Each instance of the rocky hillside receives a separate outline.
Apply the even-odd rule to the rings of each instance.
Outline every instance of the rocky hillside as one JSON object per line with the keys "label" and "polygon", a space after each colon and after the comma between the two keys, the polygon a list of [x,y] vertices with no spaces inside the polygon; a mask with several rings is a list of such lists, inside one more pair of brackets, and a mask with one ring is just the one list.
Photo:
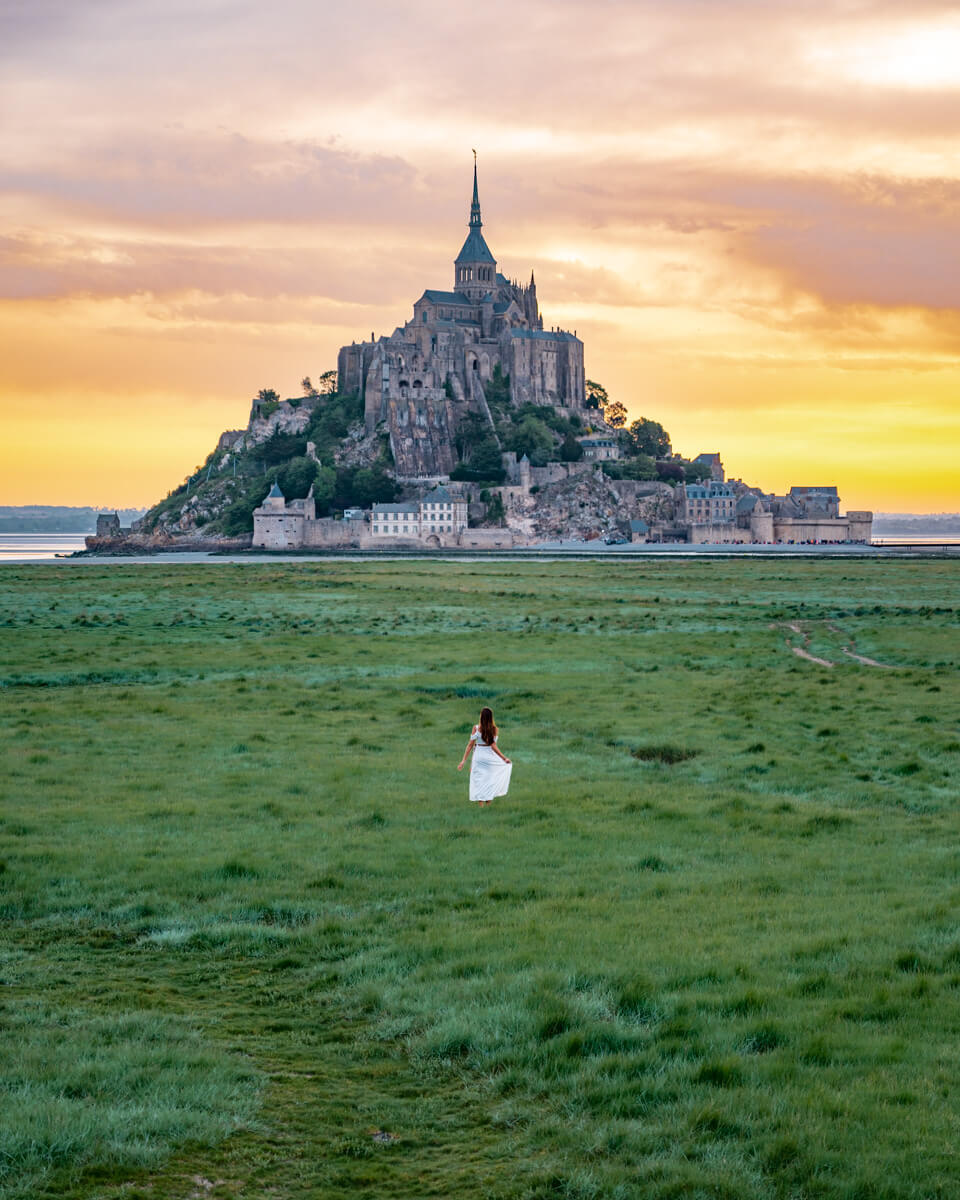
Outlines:
{"label": "rocky hillside", "polygon": [[280,401],[272,392],[262,392],[253,402],[247,429],[225,432],[202,465],[149,511],[134,528],[142,534],[224,538],[240,537],[252,531],[252,514],[276,479],[287,498],[304,497],[312,486],[319,515],[352,506],[367,507],[373,502],[394,499],[398,490],[393,478],[389,447],[381,434],[364,434],[361,407],[356,397],[317,394]]}
{"label": "rocky hillside", "polygon": [[[673,462],[656,462],[653,454],[669,448],[669,436],[656,422],[640,421],[627,430],[608,425],[600,408],[581,415],[530,404],[511,403],[509,380],[497,371],[483,388],[483,405],[460,412],[444,453],[455,465],[450,474],[470,500],[471,524],[506,524],[525,538],[594,537],[627,530],[627,520],[640,517],[650,522],[673,520],[673,486],[684,471]],[[372,432],[365,431],[361,401],[356,396],[338,394],[331,376],[324,394],[308,387],[304,396],[281,400],[274,391],[262,390],[253,401],[247,428],[224,432],[202,465],[134,524],[135,541],[147,547],[179,541],[214,543],[250,537],[254,513],[275,479],[288,500],[305,496],[312,488],[318,516],[416,494],[416,487],[401,488],[394,467],[393,435],[385,425]],[[591,468],[585,464],[579,438],[592,432],[618,438],[625,458]],[[539,481],[527,491],[506,478],[506,464],[525,457]]]}

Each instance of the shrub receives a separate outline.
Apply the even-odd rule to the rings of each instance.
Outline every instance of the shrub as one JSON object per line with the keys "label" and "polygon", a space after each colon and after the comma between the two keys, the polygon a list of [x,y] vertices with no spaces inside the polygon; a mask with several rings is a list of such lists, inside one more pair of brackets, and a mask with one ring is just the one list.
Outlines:
{"label": "shrub", "polygon": [[691,759],[697,755],[699,751],[679,747],[674,745],[664,744],[637,747],[631,750],[632,756],[642,761],[652,761],[659,762],[669,765],[673,765]]}

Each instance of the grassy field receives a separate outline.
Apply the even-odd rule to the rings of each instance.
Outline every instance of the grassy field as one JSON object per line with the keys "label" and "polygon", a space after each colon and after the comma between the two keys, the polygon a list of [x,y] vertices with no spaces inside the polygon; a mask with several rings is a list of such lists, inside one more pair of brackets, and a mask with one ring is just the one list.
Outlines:
{"label": "grassy field", "polygon": [[[0,715],[4,752],[0,822],[0,1197],[128,1200],[404,1197],[894,1200],[960,1195],[960,840],[960,566],[946,561],[639,561],[631,564],[328,563],[287,565],[6,567],[0,573]],[[481,704],[493,705],[514,770],[511,795],[480,811],[455,767]]]}

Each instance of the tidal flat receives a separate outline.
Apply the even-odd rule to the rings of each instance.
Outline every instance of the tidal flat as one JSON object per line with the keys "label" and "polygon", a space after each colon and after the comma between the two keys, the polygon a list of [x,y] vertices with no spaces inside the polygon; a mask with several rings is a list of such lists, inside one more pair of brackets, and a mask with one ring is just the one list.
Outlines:
{"label": "tidal flat", "polygon": [[[5,1200],[255,1200],[259,1197],[720,1200],[926,1200],[960,1193],[960,839],[960,563],[945,561],[645,561],[630,563],[323,562],[318,564],[9,566],[0,570],[0,716],[4,753],[0,818],[0,1196]],[[481,704],[492,705],[514,770],[510,795],[478,811],[456,766]]]}

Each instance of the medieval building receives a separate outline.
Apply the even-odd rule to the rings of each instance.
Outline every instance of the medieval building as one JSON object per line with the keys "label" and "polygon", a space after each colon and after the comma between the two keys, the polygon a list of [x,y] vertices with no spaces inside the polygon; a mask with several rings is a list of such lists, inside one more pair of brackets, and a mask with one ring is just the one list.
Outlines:
{"label": "medieval building", "polygon": [[533,272],[526,286],[502,275],[483,235],[475,162],[468,235],[454,263],[452,291],[426,289],[413,306],[413,317],[389,336],[341,347],[338,358],[338,384],[341,391],[357,391],[363,395],[366,427],[371,431],[383,422],[389,435],[398,479],[409,481],[447,476],[454,466],[455,431],[458,420],[471,409],[493,425],[482,386],[498,369],[509,378],[512,403],[548,405],[571,412],[583,409],[585,396],[583,344],[572,332],[543,329]]}

